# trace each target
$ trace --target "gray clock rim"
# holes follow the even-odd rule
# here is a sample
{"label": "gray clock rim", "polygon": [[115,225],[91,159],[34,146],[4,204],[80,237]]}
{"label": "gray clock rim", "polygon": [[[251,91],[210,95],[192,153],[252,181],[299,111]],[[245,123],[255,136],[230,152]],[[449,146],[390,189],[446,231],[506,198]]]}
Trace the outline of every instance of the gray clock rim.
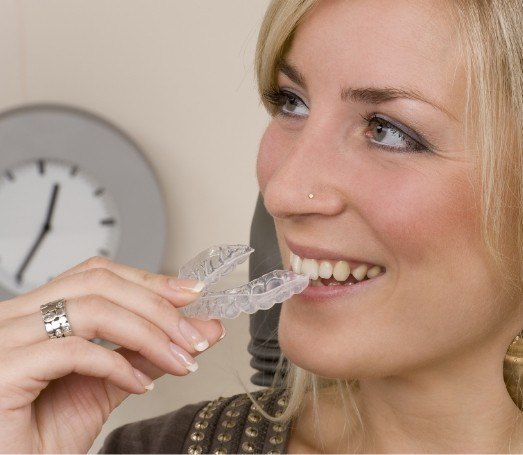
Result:
{"label": "gray clock rim", "polygon": [[[120,242],[114,260],[135,267],[154,272],[158,272],[162,266],[167,238],[167,228],[166,203],[158,178],[143,152],[135,141],[119,127],[94,113],[73,106],[54,103],[39,103],[20,106],[0,112],[0,169],[1,173],[25,161],[39,159],[60,160],[74,163],[97,179],[111,195],[120,214]],[[0,286],[0,301],[14,297],[12,292]]]}

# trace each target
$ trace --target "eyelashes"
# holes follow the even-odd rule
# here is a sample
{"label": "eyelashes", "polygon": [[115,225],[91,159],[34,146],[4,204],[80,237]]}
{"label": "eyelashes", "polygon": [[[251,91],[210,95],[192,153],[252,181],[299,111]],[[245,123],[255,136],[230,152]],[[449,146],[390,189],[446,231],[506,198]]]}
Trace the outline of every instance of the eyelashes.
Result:
{"label": "eyelashes", "polygon": [[307,115],[307,112],[297,113],[297,109],[301,108],[308,111],[308,107],[299,96],[290,91],[283,90],[277,89],[279,90],[272,90],[264,92],[262,96],[264,100],[272,106],[271,113],[274,115],[278,114],[289,117],[303,117]]}
{"label": "eyelashes", "polygon": [[391,145],[387,146],[372,140],[371,141],[376,147],[387,149],[396,149],[402,151],[407,151],[415,153],[420,152],[429,151],[429,149],[418,141],[406,133],[399,127],[393,124],[387,120],[379,116],[375,113],[365,116],[361,116],[369,128],[376,128],[377,133],[382,134],[386,129],[388,134],[385,134],[385,136],[389,135],[398,138],[406,144],[405,148]]}
{"label": "eyelashes", "polygon": [[[359,116],[364,120],[366,128],[364,136],[369,137],[369,147],[374,147],[391,152],[402,153],[414,153],[431,152],[430,148],[423,144],[424,141],[421,135],[405,127],[404,128],[411,131],[419,140],[414,138],[403,130],[401,126],[397,125],[391,121],[376,113],[373,113]],[[307,117],[309,108],[298,95],[290,91],[279,89],[265,91],[262,95],[263,100],[269,104],[271,114],[292,119],[302,119]],[[386,145],[378,140],[395,139],[399,140],[402,145]],[[378,133],[378,138],[374,137],[374,133]]]}

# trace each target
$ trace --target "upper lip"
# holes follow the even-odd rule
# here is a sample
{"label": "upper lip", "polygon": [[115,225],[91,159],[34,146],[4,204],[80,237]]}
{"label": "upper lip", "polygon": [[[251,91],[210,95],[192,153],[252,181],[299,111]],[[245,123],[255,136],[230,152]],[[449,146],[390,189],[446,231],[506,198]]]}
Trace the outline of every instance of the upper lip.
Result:
{"label": "upper lip", "polygon": [[379,263],[371,261],[367,259],[354,257],[345,256],[338,250],[328,248],[318,247],[307,245],[303,245],[296,243],[285,237],[285,241],[291,252],[303,258],[321,260],[325,260],[338,261],[343,260],[349,263],[350,266],[355,266],[361,264],[380,265]]}

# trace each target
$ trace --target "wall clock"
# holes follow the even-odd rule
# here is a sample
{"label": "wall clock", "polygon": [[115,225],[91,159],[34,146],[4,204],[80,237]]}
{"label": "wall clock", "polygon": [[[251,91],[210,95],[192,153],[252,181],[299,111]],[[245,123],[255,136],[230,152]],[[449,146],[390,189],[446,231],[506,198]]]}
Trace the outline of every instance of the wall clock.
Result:
{"label": "wall clock", "polygon": [[101,118],[78,109],[55,105],[31,105],[0,113],[0,300],[4,300],[44,284],[60,273],[92,256],[101,255],[125,264],[155,272],[160,269],[166,242],[166,217],[164,201],[159,184],[151,167],[138,147],[126,134]]}

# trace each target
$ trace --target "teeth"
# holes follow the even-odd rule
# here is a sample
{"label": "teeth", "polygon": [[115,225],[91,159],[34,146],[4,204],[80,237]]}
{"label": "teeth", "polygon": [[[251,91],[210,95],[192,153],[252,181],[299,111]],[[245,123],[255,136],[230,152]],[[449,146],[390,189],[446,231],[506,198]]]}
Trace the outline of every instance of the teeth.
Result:
{"label": "teeth", "polygon": [[367,271],[367,277],[370,279],[375,277],[381,273],[381,267],[379,266],[374,266]]}
{"label": "teeth", "polygon": [[290,262],[292,270],[296,273],[301,274],[302,272],[302,258],[298,256],[291,252],[290,255]]}
{"label": "teeth", "polygon": [[328,261],[321,261],[319,267],[319,277],[326,279],[332,278],[331,277],[333,273],[333,268],[332,264]]}
{"label": "teeth", "polygon": [[317,261],[313,259],[303,259],[301,270],[301,273],[306,275],[308,274],[311,280],[316,280],[319,276],[318,271],[319,273],[319,266],[318,261]]}
{"label": "teeth", "polygon": [[[360,264],[351,271],[348,261],[340,261],[334,262],[326,260],[319,260],[303,258],[291,252],[290,255],[290,267],[295,273],[299,273],[309,275],[312,286],[324,286],[320,279],[329,279],[333,276],[336,281],[341,282],[346,281],[351,273],[357,281],[361,281],[367,278],[371,279],[381,274],[383,270],[381,266],[376,265],[370,267],[364,264]],[[338,285],[339,283],[332,282],[328,285]]]}
{"label": "teeth", "polygon": [[352,274],[358,281],[362,281],[365,277],[367,273],[368,268],[366,265],[362,264],[352,270]]}
{"label": "teeth", "polygon": [[333,277],[338,281],[344,281],[349,277],[350,273],[350,269],[349,264],[345,261],[337,261],[333,269]]}

